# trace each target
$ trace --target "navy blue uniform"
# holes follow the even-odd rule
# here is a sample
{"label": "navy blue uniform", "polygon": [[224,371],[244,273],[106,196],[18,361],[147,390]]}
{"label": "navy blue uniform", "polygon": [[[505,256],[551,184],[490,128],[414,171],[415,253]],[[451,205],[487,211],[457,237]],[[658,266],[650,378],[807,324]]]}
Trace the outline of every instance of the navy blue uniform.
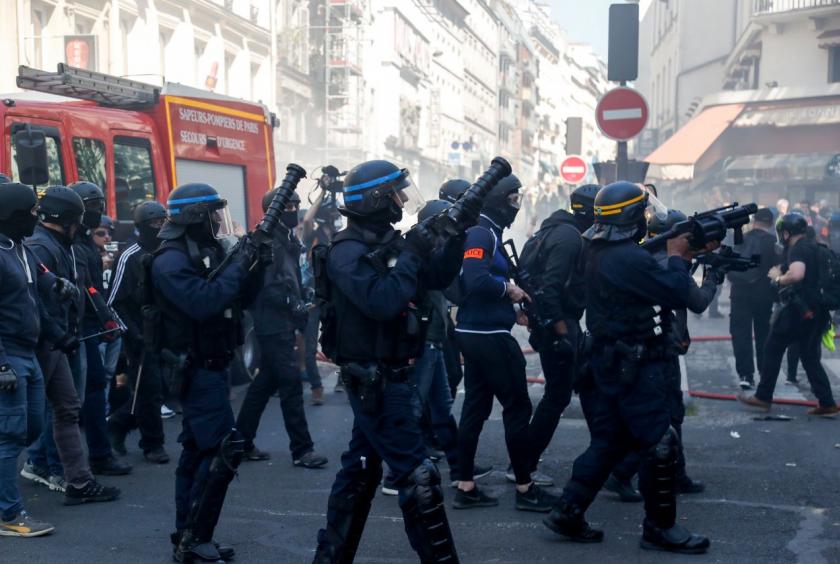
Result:
{"label": "navy blue uniform", "polygon": [[[632,337],[636,329],[631,318],[633,308],[656,306],[663,308],[662,317],[668,319],[671,315],[669,311],[689,307],[692,284],[686,263],[679,257],[668,257],[667,266],[660,265],[653,256],[630,240],[618,243],[608,244],[593,242],[587,268],[589,291],[587,303],[587,325],[594,338],[591,364],[595,378],[580,390],[580,399],[591,433],[591,441],[587,450],[575,460],[572,477],[565,487],[563,498],[585,509],[591,503],[616,464],[632,451],[646,451],[657,444],[668,431],[671,424],[671,416],[666,400],[667,334],[644,341],[645,351],[637,366],[635,379],[622,382],[615,360],[610,361],[605,353],[609,345],[619,339],[631,343],[640,341]],[[646,513],[655,514],[653,487],[643,465],[640,477],[640,488],[646,499]],[[665,522],[661,526],[666,529],[674,524]]]}
{"label": "navy blue uniform", "polygon": [[[340,562],[352,562],[370,506],[382,475],[382,460],[387,463],[400,489],[399,498],[407,533],[414,549],[423,555],[423,530],[415,507],[417,499],[413,490],[427,485],[420,476],[438,473],[427,459],[419,423],[413,416],[412,405],[413,390],[409,381],[409,361],[422,351],[422,337],[418,340],[415,354],[405,347],[404,319],[412,303],[420,303],[425,289],[444,289],[459,272],[462,239],[454,238],[427,262],[409,250],[402,250],[402,241],[392,229],[375,234],[351,223],[350,227],[336,236],[327,260],[327,274],[331,284],[337,315],[336,327],[337,346],[334,360],[345,369],[348,365],[379,371],[384,381],[381,397],[374,408],[367,403],[360,388],[348,382],[347,393],[354,415],[351,440],[341,459],[341,467],[331,491],[327,517],[327,528],[319,531],[319,560],[324,546],[331,545],[340,555]],[[371,257],[370,252],[385,248],[391,249],[380,261]]]}
{"label": "navy blue uniform", "polygon": [[[194,502],[200,499],[211,463],[222,441],[234,428],[234,416],[229,400],[229,380],[227,366],[233,349],[225,343],[205,342],[202,350],[192,343],[170,343],[167,338],[163,343],[163,348],[172,347],[174,353],[188,353],[190,366],[184,375],[186,383],[181,399],[183,408],[182,431],[178,438],[183,448],[176,473],[176,529],[181,531],[187,528],[190,509]],[[218,324],[243,292],[247,275],[238,264],[232,263],[212,282],[192,261],[179,241],[166,242],[152,262],[152,279],[156,289],[171,309],[167,314],[181,317],[181,329],[192,339],[195,326],[209,327]],[[213,358],[205,352],[216,348],[219,356]]]}

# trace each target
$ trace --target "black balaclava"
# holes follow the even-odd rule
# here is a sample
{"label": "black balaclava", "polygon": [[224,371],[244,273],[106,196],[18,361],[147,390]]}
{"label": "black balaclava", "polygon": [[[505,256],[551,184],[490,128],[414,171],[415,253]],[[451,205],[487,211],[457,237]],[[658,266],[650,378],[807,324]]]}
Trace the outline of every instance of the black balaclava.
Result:
{"label": "black balaclava", "polygon": [[154,227],[144,222],[137,227],[138,233],[138,243],[141,248],[146,251],[149,252],[156,250],[160,243],[158,235],[160,228]]}
{"label": "black balaclava", "polygon": [[[101,200],[92,200],[85,203],[85,210],[82,219],[82,224],[86,229],[91,230],[97,229],[101,224],[103,212],[100,206],[102,204]],[[93,205],[97,205],[97,209],[93,209]],[[88,207],[90,203],[91,207]]]}
{"label": "black balaclava", "polygon": [[202,222],[188,225],[186,231],[187,236],[188,236],[201,246],[214,246],[217,242],[215,235],[218,231],[220,227],[220,223],[211,220],[210,216],[205,216]]}
{"label": "black balaclava", "polygon": [[27,211],[19,210],[12,214],[9,219],[0,223],[0,232],[8,237],[13,241],[18,243],[27,237],[31,236],[38,221],[38,217]]}
{"label": "black balaclava", "polygon": [[298,226],[299,222],[299,215],[297,210],[292,211],[284,210],[281,214],[281,222],[289,231],[294,230]]}

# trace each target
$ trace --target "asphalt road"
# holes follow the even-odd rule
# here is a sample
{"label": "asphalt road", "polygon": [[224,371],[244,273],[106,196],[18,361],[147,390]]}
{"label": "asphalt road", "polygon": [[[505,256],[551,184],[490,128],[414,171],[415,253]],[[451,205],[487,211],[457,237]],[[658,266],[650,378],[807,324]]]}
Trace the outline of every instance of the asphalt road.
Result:
{"label": "asphalt road", "polygon": [[[643,508],[637,504],[623,504],[602,493],[588,512],[589,520],[607,532],[601,545],[578,545],[562,541],[541,524],[542,515],[515,511],[513,489],[502,476],[507,461],[498,406],[483,432],[478,461],[493,463],[498,471],[481,482],[502,501],[496,508],[448,512],[462,563],[605,562],[671,563],[676,562],[799,563],[807,564],[840,563],[840,421],[809,417],[803,407],[775,407],[774,413],[790,415],[793,421],[754,421],[754,415],[734,402],[694,400],[684,427],[689,472],[708,484],[706,494],[680,497],[679,515],[683,525],[712,537],[712,548],[706,556],[678,556],[642,551],[638,545]],[[270,403],[256,443],[274,456],[270,463],[246,463],[231,487],[216,537],[235,544],[238,562],[310,563],[317,529],[323,524],[328,493],[342,448],[350,435],[351,413],[343,395],[330,392],[335,378],[327,377],[328,397],[324,407],[307,406],[310,427],[318,449],[331,459],[326,470],[306,470],[292,467],[277,400]],[[14,563],[166,562],[171,558],[168,537],[173,521],[174,463],[156,467],[143,462],[132,434],[128,459],[135,467],[133,475],[102,480],[122,487],[124,494],[118,502],[64,508],[59,495],[27,483],[22,486],[30,513],[57,526],[54,535],[33,539],[0,538],[0,561]],[[356,561],[367,563],[417,562],[406,540],[396,499],[378,495]],[[686,360],[689,386],[710,391],[735,391],[729,343],[697,343]],[[562,484],[569,476],[572,462],[588,442],[588,433],[575,404],[567,411],[540,468]],[[695,334],[726,334],[726,320],[693,321]],[[177,455],[178,418],[165,422],[169,453]],[[840,398],[840,361],[837,355],[827,357],[836,397]],[[794,397],[810,397],[806,386],[796,389],[779,384],[779,391]],[[542,387],[534,384],[530,392],[538,400]],[[446,489],[447,504],[451,503],[453,491]],[[235,391],[241,400],[245,389]]]}

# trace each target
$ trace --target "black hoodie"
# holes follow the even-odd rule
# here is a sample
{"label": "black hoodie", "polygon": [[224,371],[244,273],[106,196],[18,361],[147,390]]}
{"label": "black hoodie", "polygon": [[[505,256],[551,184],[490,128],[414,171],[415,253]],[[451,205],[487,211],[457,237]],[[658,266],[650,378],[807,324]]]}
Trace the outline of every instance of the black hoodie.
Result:
{"label": "black hoodie", "polygon": [[572,214],[564,210],[558,210],[542,222],[540,228],[525,245],[522,252],[522,264],[526,265],[530,274],[543,292],[540,302],[541,316],[553,322],[567,319],[578,320],[582,317],[585,306],[585,288],[582,278],[582,273],[578,272],[582,242],[581,235]]}

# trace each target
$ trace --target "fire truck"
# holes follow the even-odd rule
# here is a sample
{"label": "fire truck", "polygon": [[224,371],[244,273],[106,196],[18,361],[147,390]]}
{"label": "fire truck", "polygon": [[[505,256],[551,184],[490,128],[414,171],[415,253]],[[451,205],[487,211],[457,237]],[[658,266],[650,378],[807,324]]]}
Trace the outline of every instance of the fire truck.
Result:
{"label": "fire truck", "polygon": [[48,179],[47,185],[68,184],[78,180],[91,181],[102,187],[106,195],[107,211],[124,233],[131,229],[132,210],[139,202],[154,199],[164,203],[170,191],[180,184],[191,182],[206,182],[214,186],[228,202],[232,219],[245,230],[262,218],[261,198],[273,186],[275,175],[273,136],[276,119],[263,105],[245,101],[174,83],[167,83],[162,87],[59,64],[56,73],[20,66],[16,84],[29,92],[5,96],[0,105],[3,139],[0,149],[0,172],[19,179],[15,136],[32,131],[43,133],[46,144]]}

